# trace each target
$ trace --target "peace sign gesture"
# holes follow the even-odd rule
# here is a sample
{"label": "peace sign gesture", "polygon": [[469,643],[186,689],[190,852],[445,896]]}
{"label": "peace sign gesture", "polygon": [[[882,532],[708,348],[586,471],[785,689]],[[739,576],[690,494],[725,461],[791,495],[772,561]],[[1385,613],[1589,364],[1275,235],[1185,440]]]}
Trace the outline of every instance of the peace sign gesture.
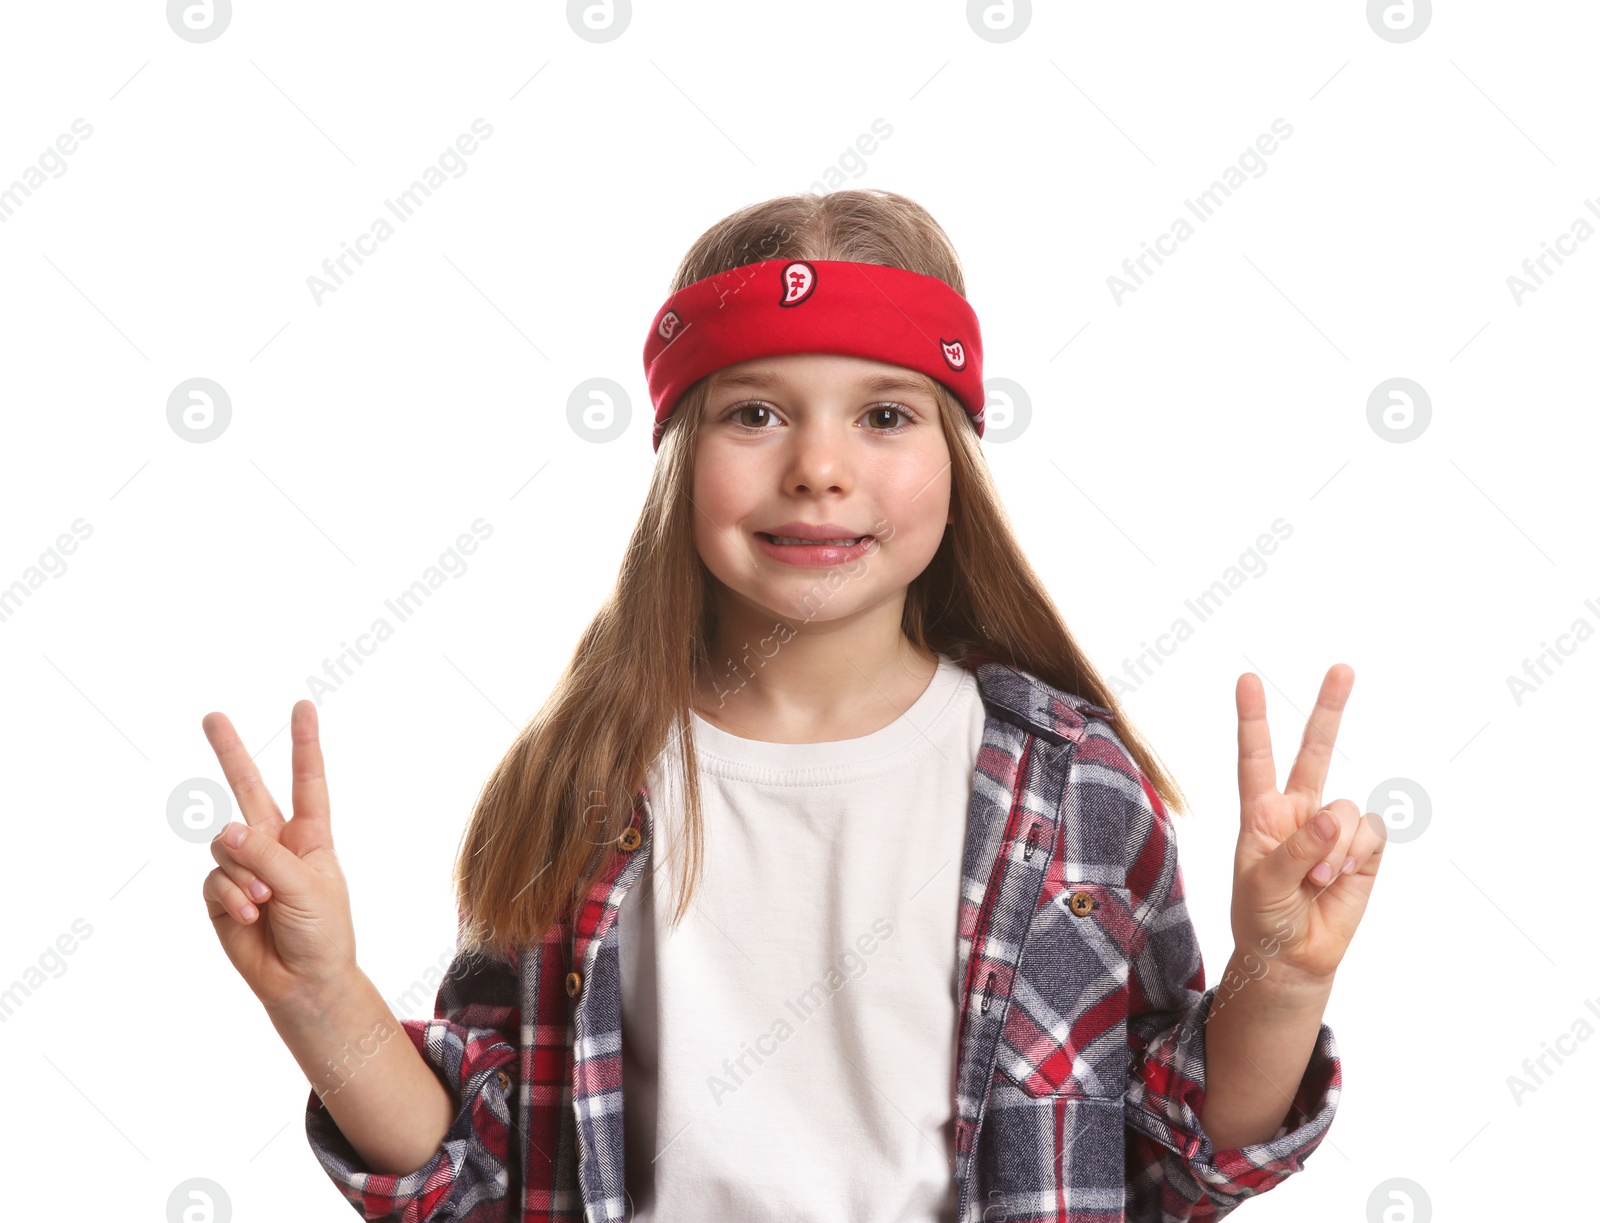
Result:
{"label": "peace sign gesture", "polygon": [[1309,986],[1323,988],[1330,984],[1363,915],[1376,878],[1388,832],[1380,814],[1364,814],[1347,798],[1323,804],[1322,791],[1342,713],[1354,682],[1353,668],[1337,663],[1326,674],[1283,792],[1278,791],[1261,679],[1252,673],[1241,674],[1236,687],[1239,756],[1240,834],[1236,850],[1231,925],[1240,952],[1264,952],[1269,958],[1266,977],[1278,976],[1283,987]]}
{"label": "peace sign gesture", "polygon": [[205,878],[202,890],[210,920],[229,960],[269,1012],[305,1002],[358,974],[348,888],[333,848],[328,795],[315,706],[309,699],[295,702],[291,714],[293,817],[286,820],[229,719],[220,712],[208,713],[201,723],[245,820],[231,822],[210,844],[218,866]]}

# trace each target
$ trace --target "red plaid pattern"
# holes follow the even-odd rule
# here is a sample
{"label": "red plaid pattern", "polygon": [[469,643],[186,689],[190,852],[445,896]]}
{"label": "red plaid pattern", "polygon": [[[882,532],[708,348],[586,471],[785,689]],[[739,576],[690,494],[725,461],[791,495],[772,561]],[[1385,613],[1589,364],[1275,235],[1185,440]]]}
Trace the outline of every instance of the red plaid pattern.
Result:
{"label": "red plaid pattern", "polygon": [[[1325,1023],[1279,1134],[1267,1142],[1217,1152],[1199,1125],[1205,1082],[1204,1026],[1215,991],[1206,989],[1199,945],[1188,917],[1171,818],[1113,730],[1109,713],[1002,662],[973,661],[987,715],[969,806],[957,951],[958,980],[965,982],[952,1083],[958,1149],[956,1173],[961,1223],[1183,1223],[1214,1220],[1301,1169],[1332,1123],[1342,1083],[1334,1035]],[[506,959],[457,955],[439,992],[433,1020],[405,1020],[404,1031],[454,1094],[460,1108],[435,1157],[406,1176],[367,1171],[312,1092],[305,1123],[312,1152],[363,1219],[418,1223],[534,1223],[547,1220],[626,1220],[632,1212],[624,1187],[619,960],[614,928],[618,903],[648,862],[651,840],[649,794],[641,788],[634,808],[641,841],[631,852],[619,847],[575,923],[558,924],[540,943]],[[564,980],[574,967],[582,974],[577,998],[568,997]]]}

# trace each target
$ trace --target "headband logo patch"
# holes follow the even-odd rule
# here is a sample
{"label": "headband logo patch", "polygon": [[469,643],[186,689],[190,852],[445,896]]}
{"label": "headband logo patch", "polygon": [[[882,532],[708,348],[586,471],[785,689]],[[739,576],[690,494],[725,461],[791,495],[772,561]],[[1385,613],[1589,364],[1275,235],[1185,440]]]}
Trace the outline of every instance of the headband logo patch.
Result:
{"label": "headband logo patch", "polygon": [[791,307],[800,304],[809,298],[815,288],[817,275],[816,270],[813,265],[805,261],[793,261],[784,266],[781,275],[783,294],[779,304],[784,307]]}
{"label": "headband logo patch", "polygon": [[657,329],[658,334],[665,340],[671,341],[682,323],[681,319],[674,310],[669,309],[659,322]]}
{"label": "headband logo patch", "polygon": [[963,342],[959,340],[949,341],[941,338],[940,342],[942,353],[947,364],[954,370],[961,371],[966,368],[967,360],[967,354]]}

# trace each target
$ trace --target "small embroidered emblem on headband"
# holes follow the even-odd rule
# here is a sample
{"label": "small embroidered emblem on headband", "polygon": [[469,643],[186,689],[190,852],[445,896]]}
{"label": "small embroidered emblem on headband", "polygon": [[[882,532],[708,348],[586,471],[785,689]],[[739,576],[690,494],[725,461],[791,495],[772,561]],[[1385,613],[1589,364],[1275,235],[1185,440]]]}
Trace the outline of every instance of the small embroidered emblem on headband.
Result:
{"label": "small embroidered emblem on headband", "polygon": [[657,329],[659,335],[666,340],[671,340],[682,321],[675,311],[669,309],[659,322]]}
{"label": "small embroidered emblem on headband", "polygon": [[953,370],[960,371],[965,368],[967,359],[963,342],[958,340],[948,341],[941,338],[940,342],[943,355],[947,363]]}
{"label": "small embroidered emblem on headband", "polygon": [[782,270],[781,276],[784,293],[779,304],[784,307],[794,306],[806,301],[815,288],[817,275],[816,270],[811,263],[803,261],[795,261],[786,265]]}

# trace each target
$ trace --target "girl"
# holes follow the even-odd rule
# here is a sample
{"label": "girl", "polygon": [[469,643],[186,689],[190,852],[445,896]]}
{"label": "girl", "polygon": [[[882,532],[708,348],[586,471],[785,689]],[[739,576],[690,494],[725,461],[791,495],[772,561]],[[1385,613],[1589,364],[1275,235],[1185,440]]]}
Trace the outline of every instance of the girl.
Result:
{"label": "girl", "polygon": [[770,200],[722,220],[694,243],[649,331],[644,357],[656,417],[654,478],[614,590],[583,636],[553,694],[484,786],[457,858],[458,947],[430,1020],[398,1020],[356,963],[348,895],[333,849],[314,704],[293,706],[294,819],[283,820],[225,716],[202,721],[245,817],[216,839],[204,894],[220,940],[312,1083],[305,1125],[316,1158],[364,1219],[425,1220],[1212,1220],[1299,1170],[1330,1127],[1342,1078],[1323,1007],[1374,883],[1385,838],[1382,819],[1320,793],[1353,672],[1329,669],[1284,791],[1278,791],[1259,680],[1237,682],[1241,819],[1231,916],[1235,945],[1220,987],[1206,988],[1168,813],[1183,797],[1067,629],[1015,540],[982,457],[982,345],[954,249],[924,209],[891,192],[843,191]]}

